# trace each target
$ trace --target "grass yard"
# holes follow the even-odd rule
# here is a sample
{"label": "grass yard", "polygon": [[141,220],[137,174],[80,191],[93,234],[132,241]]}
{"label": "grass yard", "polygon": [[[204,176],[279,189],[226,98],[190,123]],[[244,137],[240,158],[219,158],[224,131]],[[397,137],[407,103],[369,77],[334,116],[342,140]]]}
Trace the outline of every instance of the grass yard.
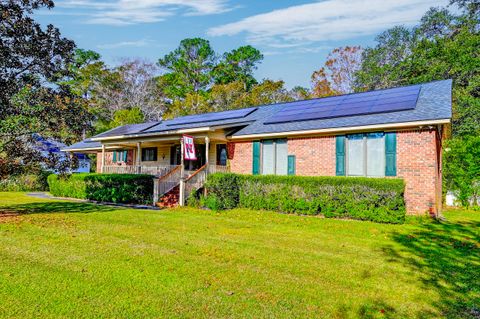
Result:
{"label": "grass yard", "polygon": [[456,210],[445,212],[447,221],[441,223],[425,220],[410,220],[406,225],[391,225],[287,215],[238,209],[219,213],[187,208],[156,211],[115,208],[82,203],[33,198],[21,193],[0,193],[0,242],[0,317],[9,318],[303,318],[480,318],[480,212]]}

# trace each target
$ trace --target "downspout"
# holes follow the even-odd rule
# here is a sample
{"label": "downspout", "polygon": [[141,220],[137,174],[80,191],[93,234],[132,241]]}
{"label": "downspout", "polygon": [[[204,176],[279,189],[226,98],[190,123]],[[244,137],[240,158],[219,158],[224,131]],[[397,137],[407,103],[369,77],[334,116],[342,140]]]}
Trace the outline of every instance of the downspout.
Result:
{"label": "downspout", "polygon": [[438,146],[437,156],[438,156],[437,160],[438,164],[437,179],[437,184],[438,189],[437,191],[437,195],[439,199],[437,203],[436,218],[440,218],[443,219],[442,211],[443,203],[443,157],[442,159],[443,151],[443,127],[440,123],[436,127],[438,138],[438,143],[437,148]]}

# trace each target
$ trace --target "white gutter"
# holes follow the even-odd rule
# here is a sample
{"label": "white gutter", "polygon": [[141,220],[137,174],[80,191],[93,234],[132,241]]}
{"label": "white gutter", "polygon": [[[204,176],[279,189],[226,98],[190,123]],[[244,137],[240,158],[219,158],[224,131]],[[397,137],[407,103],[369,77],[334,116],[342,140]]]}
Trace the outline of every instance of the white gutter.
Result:
{"label": "white gutter", "polygon": [[[88,148],[72,149],[60,149],[60,151],[65,152],[73,152],[90,151],[100,151],[103,149],[100,147],[90,147],[92,148]],[[110,149],[114,149],[118,147],[108,147],[108,146],[105,148]]]}
{"label": "white gutter", "polygon": [[449,119],[442,119],[438,120],[422,121],[385,124],[366,125],[364,126],[344,127],[334,128],[320,129],[297,131],[278,132],[272,133],[263,133],[243,135],[229,136],[228,139],[232,140],[249,139],[253,139],[273,137],[282,137],[291,136],[319,134],[336,133],[340,133],[356,131],[362,131],[382,129],[393,129],[413,127],[434,125],[441,124],[447,124],[452,121]]}
{"label": "white gutter", "polygon": [[194,128],[179,130],[166,131],[150,133],[148,134],[141,134],[121,135],[117,136],[101,137],[96,137],[98,138],[92,137],[91,140],[94,141],[103,141],[110,140],[127,139],[139,137],[147,137],[151,136],[168,135],[182,134],[186,133],[201,132],[205,132],[212,131],[212,127],[201,127],[197,128]]}

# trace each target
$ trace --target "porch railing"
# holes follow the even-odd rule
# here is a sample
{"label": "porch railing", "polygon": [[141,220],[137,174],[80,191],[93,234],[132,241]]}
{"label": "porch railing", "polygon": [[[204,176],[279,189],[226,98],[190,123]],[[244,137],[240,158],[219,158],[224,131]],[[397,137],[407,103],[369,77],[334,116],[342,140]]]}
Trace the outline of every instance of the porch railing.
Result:
{"label": "porch railing", "polygon": [[222,165],[213,165],[209,164],[208,167],[208,173],[211,174],[219,172],[217,173],[225,173],[230,171],[229,167]]}
{"label": "porch railing", "polygon": [[179,166],[176,166],[167,173],[159,178],[155,186],[156,188],[156,193],[154,197],[156,197],[156,201],[158,201],[158,198],[169,192],[171,190],[178,185],[179,185],[181,176],[181,166],[177,165]]}
{"label": "porch railing", "polygon": [[196,171],[187,178],[185,179],[184,184],[184,199],[186,200],[194,190],[198,190],[200,188],[204,186],[206,180],[207,172],[207,165],[204,165]]}
{"label": "porch railing", "polygon": [[134,165],[118,166],[113,165],[109,166],[103,166],[103,173],[118,174],[145,174],[152,175],[160,177],[166,174],[176,167],[177,165]]}
{"label": "porch railing", "polygon": [[129,166],[104,166],[103,169],[103,173],[112,174],[137,174],[137,166],[127,165]]}
{"label": "porch railing", "polygon": [[161,177],[165,175],[179,166],[177,165],[171,165],[153,166],[141,165],[139,171],[139,173],[143,174],[147,174]]}

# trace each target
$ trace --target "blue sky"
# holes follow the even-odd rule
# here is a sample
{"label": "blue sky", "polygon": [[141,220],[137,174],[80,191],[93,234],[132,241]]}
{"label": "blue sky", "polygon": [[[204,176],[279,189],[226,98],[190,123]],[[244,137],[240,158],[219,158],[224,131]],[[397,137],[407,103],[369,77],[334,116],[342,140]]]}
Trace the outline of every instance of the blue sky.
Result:
{"label": "blue sky", "polygon": [[410,26],[415,24],[429,7],[446,5],[449,0],[359,0],[289,1],[279,0],[273,1],[197,0],[55,0],[56,7],[52,10],[41,10],[35,17],[44,24],[51,23],[59,27],[63,35],[74,40],[80,48],[90,49],[99,52],[108,64],[115,65],[124,57],[139,57],[154,61],[177,47],[180,40],[190,37],[201,37],[209,40],[216,52],[221,53],[249,43],[261,50],[265,57],[255,74],[259,79],[266,78],[285,81],[289,88],[298,85],[309,87],[310,74],[323,64],[329,51],[338,46],[353,45],[372,46],[375,35],[388,28],[400,24]]}

